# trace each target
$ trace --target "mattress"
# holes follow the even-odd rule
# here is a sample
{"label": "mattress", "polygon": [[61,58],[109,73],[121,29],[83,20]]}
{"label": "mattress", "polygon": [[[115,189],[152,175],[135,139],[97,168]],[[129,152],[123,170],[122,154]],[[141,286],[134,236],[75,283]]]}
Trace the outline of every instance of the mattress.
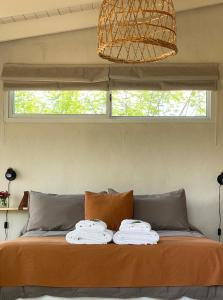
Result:
{"label": "mattress", "polygon": [[61,288],[39,287],[15,287],[13,288],[0,288],[0,300],[15,300],[19,298],[23,299],[32,298],[42,297],[47,295],[53,297],[61,297],[65,298],[69,300],[77,298],[89,297],[107,299],[111,298],[116,299],[146,298],[173,300],[181,298],[186,297],[193,299],[204,300],[223,300],[223,287],[160,287],[156,288],[152,287],[148,288],[111,288],[103,289],[69,288]]}

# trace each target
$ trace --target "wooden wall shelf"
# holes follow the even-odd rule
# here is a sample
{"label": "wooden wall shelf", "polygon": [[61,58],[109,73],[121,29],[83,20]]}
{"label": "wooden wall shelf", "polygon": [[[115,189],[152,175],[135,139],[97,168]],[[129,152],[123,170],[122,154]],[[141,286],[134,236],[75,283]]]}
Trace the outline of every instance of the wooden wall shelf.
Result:
{"label": "wooden wall shelf", "polygon": [[18,209],[20,208],[14,208],[8,207],[10,208],[5,207],[7,208],[1,207],[0,206],[0,211],[28,211],[28,208]]}

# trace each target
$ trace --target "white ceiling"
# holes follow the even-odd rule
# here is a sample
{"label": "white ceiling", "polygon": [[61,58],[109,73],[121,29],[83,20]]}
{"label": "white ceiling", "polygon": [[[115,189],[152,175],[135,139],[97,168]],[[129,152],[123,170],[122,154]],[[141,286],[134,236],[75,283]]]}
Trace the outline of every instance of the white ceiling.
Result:
{"label": "white ceiling", "polygon": [[86,0],[6,0],[0,0],[0,18],[3,17],[15,16],[21,14],[27,14],[35,12],[44,11],[60,8],[80,5],[92,2],[98,2],[95,0],[96,1]]}
{"label": "white ceiling", "polygon": [[[30,37],[69,31],[93,27],[97,25],[98,13],[98,8],[102,0],[21,0],[0,0],[0,42]],[[188,10],[223,3],[223,0],[174,0],[176,11]]]}

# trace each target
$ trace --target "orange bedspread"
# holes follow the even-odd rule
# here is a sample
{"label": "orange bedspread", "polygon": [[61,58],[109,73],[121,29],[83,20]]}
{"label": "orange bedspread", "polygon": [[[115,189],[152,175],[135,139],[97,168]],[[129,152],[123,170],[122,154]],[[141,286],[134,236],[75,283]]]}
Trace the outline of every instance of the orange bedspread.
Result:
{"label": "orange bedspread", "polygon": [[127,245],[121,246],[113,244],[107,245],[71,245],[67,243],[63,237],[24,237],[12,241],[0,243],[0,286],[39,286],[62,287],[138,287],[161,286],[200,286],[223,285],[223,245],[205,238],[185,237],[163,237],[158,245],[150,246],[131,246]]}

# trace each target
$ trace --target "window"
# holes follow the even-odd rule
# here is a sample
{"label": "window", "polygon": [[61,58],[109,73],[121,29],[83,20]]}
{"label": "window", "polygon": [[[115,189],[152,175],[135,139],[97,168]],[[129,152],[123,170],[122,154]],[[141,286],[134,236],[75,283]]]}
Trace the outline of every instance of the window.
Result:
{"label": "window", "polygon": [[13,110],[14,114],[23,114],[58,115],[95,115],[106,114],[107,93],[103,91],[15,91],[13,98]]}
{"label": "window", "polygon": [[20,118],[36,118],[47,117],[51,118],[55,117],[60,118],[70,117],[75,118],[75,116],[88,118],[93,116],[96,120],[99,117],[110,119],[142,119],[146,120],[158,118],[206,118],[210,116],[210,92],[190,90],[182,91],[161,91],[121,90],[108,92],[104,91],[78,91],[74,90],[68,91],[61,90],[53,91],[29,91],[19,90],[10,93],[9,117]]}
{"label": "window", "polygon": [[206,91],[197,91],[191,90],[193,91],[114,91],[112,94],[112,116],[145,117],[207,117],[207,95]]}

